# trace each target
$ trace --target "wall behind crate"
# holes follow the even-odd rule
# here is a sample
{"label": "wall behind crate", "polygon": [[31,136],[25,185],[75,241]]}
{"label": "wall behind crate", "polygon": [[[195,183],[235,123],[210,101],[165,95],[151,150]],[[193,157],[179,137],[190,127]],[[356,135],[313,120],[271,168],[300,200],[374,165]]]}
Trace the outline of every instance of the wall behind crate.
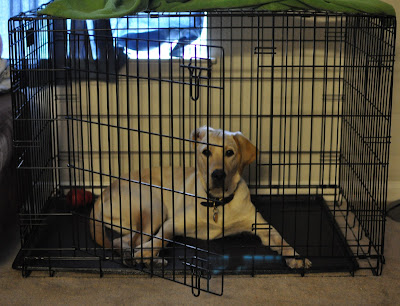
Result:
{"label": "wall behind crate", "polygon": [[391,128],[392,132],[391,145],[390,150],[388,192],[388,202],[394,201],[400,199],[400,134],[399,136],[400,126],[400,94],[397,86],[400,84],[400,39],[399,35],[400,23],[400,2],[396,0],[384,0],[393,6],[397,14],[397,29],[396,52],[394,70],[394,83],[393,96],[392,119],[392,126]]}
{"label": "wall behind crate", "polygon": [[[132,169],[138,169],[138,123],[144,131],[189,139],[193,128],[206,124],[206,104],[210,103],[211,125],[215,128],[222,128],[222,85],[224,85],[225,105],[225,129],[233,131],[239,130],[255,144],[261,152],[256,171],[254,163],[245,174],[251,186],[257,183],[263,187],[258,193],[282,193],[282,190],[265,188],[267,186],[286,185],[285,193],[294,193],[296,189],[287,187],[299,185],[337,184],[338,168],[335,164],[340,141],[339,133],[341,102],[339,98],[342,89],[338,79],[343,76],[343,68],[323,68],[322,65],[338,65],[344,61],[344,54],[340,52],[340,44],[332,42],[325,46],[325,18],[317,18],[315,37],[318,41],[313,43],[314,34],[311,28],[302,33],[297,29],[286,31],[283,18],[275,18],[275,27],[281,28],[274,33],[275,41],[272,45],[271,19],[263,20],[263,45],[257,45],[257,28],[249,29],[250,24],[240,24],[240,19],[214,18],[214,26],[231,24],[238,29],[212,29],[209,45],[217,46],[209,50],[212,61],[209,96],[205,87],[200,90],[200,100],[195,102],[190,99],[188,86],[181,83],[189,83],[189,73],[176,58],[171,61],[140,60],[139,64],[134,60],[120,70],[118,84],[84,80],[68,85],[69,101],[65,101],[65,87],[58,88],[59,108],[61,117],[70,116],[69,125],[64,122],[60,123],[60,165],[72,164],[77,170],[64,170],[61,177],[62,185],[69,187],[70,182],[68,173],[72,173],[71,184],[100,185],[109,185],[110,179],[106,175],[119,176],[125,173],[130,162]],[[162,137],[162,165],[183,165],[183,156],[179,151],[185,151],[185,165],[193,165],[194,157],[191,143]],[[150,165],[149,153],[150,143],[152,152],[151,166],[160,165],[160,138],[143,133],[141,137],[141,161],[143,168]],[[146,77],[161,78],[163,82],[151,81],[150,91]],[[316,193],[322,190],[305,188],[298,193]],[[299,69],[296,65],[321,65],[316,69],[308,68]],[[309,40],[301,46],[297,40],[300,35]],[[138,83],[136,76],[138,65],[142,79]],[[313,28],[313,20],[306,20],[306,26]],[[332,34],[328,28],[328,35],[344,35],[344,31]],[[236,41],[241,38],[253,38],[253,41]],[[225,83],[220,82],[225,67]],[[336,82],[325,82],[324,78],[333,78]],[[126,114],[128,106],[131,117],[128,122]],[[275,55],[267,51],[275,46]],[[273,72],[269,67],[273,60],[275,68]],[[300,120],[295,116],[300,114],[307,115]],[[196,109],[198,121],[192,119]],[[295,41],[286,44],[286,37]],[[323,159],[326,164],[322,169],[320,164]],[[320,116],[310,120],[311,114]],[[76,152],[68,157],[68,150]],[[333,17],[330,22],[333,26],[336,22]],[[299,27],[300,18],[294,20]],[[138,117],[138,100],[141,113]],[[81,169],[94,170],[95,174]],[[201,84],[205,86],[208,80],[203,80]],[[101,179],[99,173],[107,174]],[[66,131],[71,136],[65,139]],[[256,173],[261,174],[258,182]],[[257,81],[257,75],[264,80]],[[181,114],[184,106],[186,114]],[[265,67],[257,70],[258,65]],[[300,75],[303,81],[297,80]],[[257,111],[261,116],[257,118]]]}

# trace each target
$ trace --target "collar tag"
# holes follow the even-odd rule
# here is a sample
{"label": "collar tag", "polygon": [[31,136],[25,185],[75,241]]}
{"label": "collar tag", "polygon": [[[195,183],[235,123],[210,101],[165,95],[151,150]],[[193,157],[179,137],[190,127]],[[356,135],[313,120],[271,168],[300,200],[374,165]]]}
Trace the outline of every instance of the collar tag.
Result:
{"label": "collar tag", "polygon": [[218,221],[218,212],[219,212],[217,207],[214,205],[213,214],[213,220],[216,224]]}

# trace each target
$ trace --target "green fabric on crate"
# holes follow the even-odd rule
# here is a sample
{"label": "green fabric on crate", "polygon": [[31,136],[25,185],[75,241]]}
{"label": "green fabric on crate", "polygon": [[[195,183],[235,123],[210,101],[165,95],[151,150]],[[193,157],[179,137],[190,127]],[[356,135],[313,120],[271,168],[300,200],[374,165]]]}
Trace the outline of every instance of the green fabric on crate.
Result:
{"label": "green fabric on crate", "polygon": [[146,10],[148,8],[149,0],[96,0],[55,0],[55,1],[46,6],[44,9],[39,11],[40,14],[75,19],[102,19],[122,17],[127,15],[132,14]]}
{"label": "green fabric on crate", "polygon": [[274,11],[278,11],[297,10],[305,10],[309,9],[309,7],[300,1],[292,0],[286,0],[284,1],[274,2],[260,6],[258,9],[261,10]]}
{"label": "green fabric on crate", "polygon": [[395,16],[395,10],[391,5],[379,0],[207,0],[115,0],[55,0],[38,13],[59,17],[78,19],[101,19],[126,16],[143,11],[174,12],[195,11],[234,8],[251,8],[259,10],[279,11],[296,10],[312,10],[349,13],[365,13]]}

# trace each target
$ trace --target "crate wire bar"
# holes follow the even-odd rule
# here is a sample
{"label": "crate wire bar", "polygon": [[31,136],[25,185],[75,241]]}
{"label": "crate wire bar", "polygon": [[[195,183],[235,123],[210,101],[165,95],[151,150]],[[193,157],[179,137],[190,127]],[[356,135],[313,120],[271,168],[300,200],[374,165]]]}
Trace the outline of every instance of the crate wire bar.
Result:
{"label": "crate wire bar", "polygon": [[[68,270],[131,274],[150,273],[190,286],[195,296],[204,291],[222,295],[224,274],[300,273],[369,270],[375,275],[381,275],[384,257],[385,212],[387,190],[396,25],[395,17],[330,13],[307,11],[277,13],[247,10],[219,10],[199,13],[142,14],[121,18],[118,22],[96,21],[91,23],[41,16],[32,11],[10,18],[9,26],[14,125],[15,162],[18,170],[21,249],[13,265],[27,276],[32,270],[59,271]],[[258,149],[257,159],[243,173],[258,211],[301,254],[314,262],[310,270],[290,270],[279,255],[262,245],[253,232],[214,240],[179,237],[166,241],[159,255],[168,260],[168,266],[128,265],[114,246],[110,249],[95,244],[89,233],[90,206],[72,207],[65,197],[69,191],[79,187],[91,192],[96,199],[112,182],[146,185],[128,175],[133,171],[156,167],[196,167],[197,156],[190,135],[191,131],[204,125],[230,131],[241,131]],[[150,178],[150,186],[173,200],[186,191],[163,188]],[[110,225],[109,235],[115,239],[126,230],[135,232],[117,222]],[[149,37],[126,35],[143,29],[146,23]],[[254,231],[267,230],[265,225],[254,220]],[[178,39],[171,37],[178,32]]]}

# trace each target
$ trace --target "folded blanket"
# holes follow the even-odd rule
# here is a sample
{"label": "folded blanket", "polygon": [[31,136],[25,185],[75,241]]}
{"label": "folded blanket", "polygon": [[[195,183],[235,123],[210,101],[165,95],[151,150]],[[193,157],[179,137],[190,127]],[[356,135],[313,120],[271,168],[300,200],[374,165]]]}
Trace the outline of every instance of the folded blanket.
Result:
{"label": "folded blanket", "polygon": [[11,94],[0,94],[0,178],[1,178],[3,170],[6,166],[11,158],[13,141],[12,143],[12,125],[13,127],[11,100]]}
{"label": "folded blanket", "polygon": [[298,10],[312,10],[349,13],[365,13],[395,16],[395,10],[391,5],[379,0],[210,0],[208,1],[202,0],[98,0],[55,0],[38,13],[59,17],[78,19],[102,19],[120,17],[137,13],[143,11],[172,12],[195,11],[234,8],[249,8],[261,10],[277,11]]}
{"label": "folded blanket", "polygon": [[8,61],[0,58],[0,94],[4,92],[8,92],[10,90],[11,86],[10,74],[9,65]]}

